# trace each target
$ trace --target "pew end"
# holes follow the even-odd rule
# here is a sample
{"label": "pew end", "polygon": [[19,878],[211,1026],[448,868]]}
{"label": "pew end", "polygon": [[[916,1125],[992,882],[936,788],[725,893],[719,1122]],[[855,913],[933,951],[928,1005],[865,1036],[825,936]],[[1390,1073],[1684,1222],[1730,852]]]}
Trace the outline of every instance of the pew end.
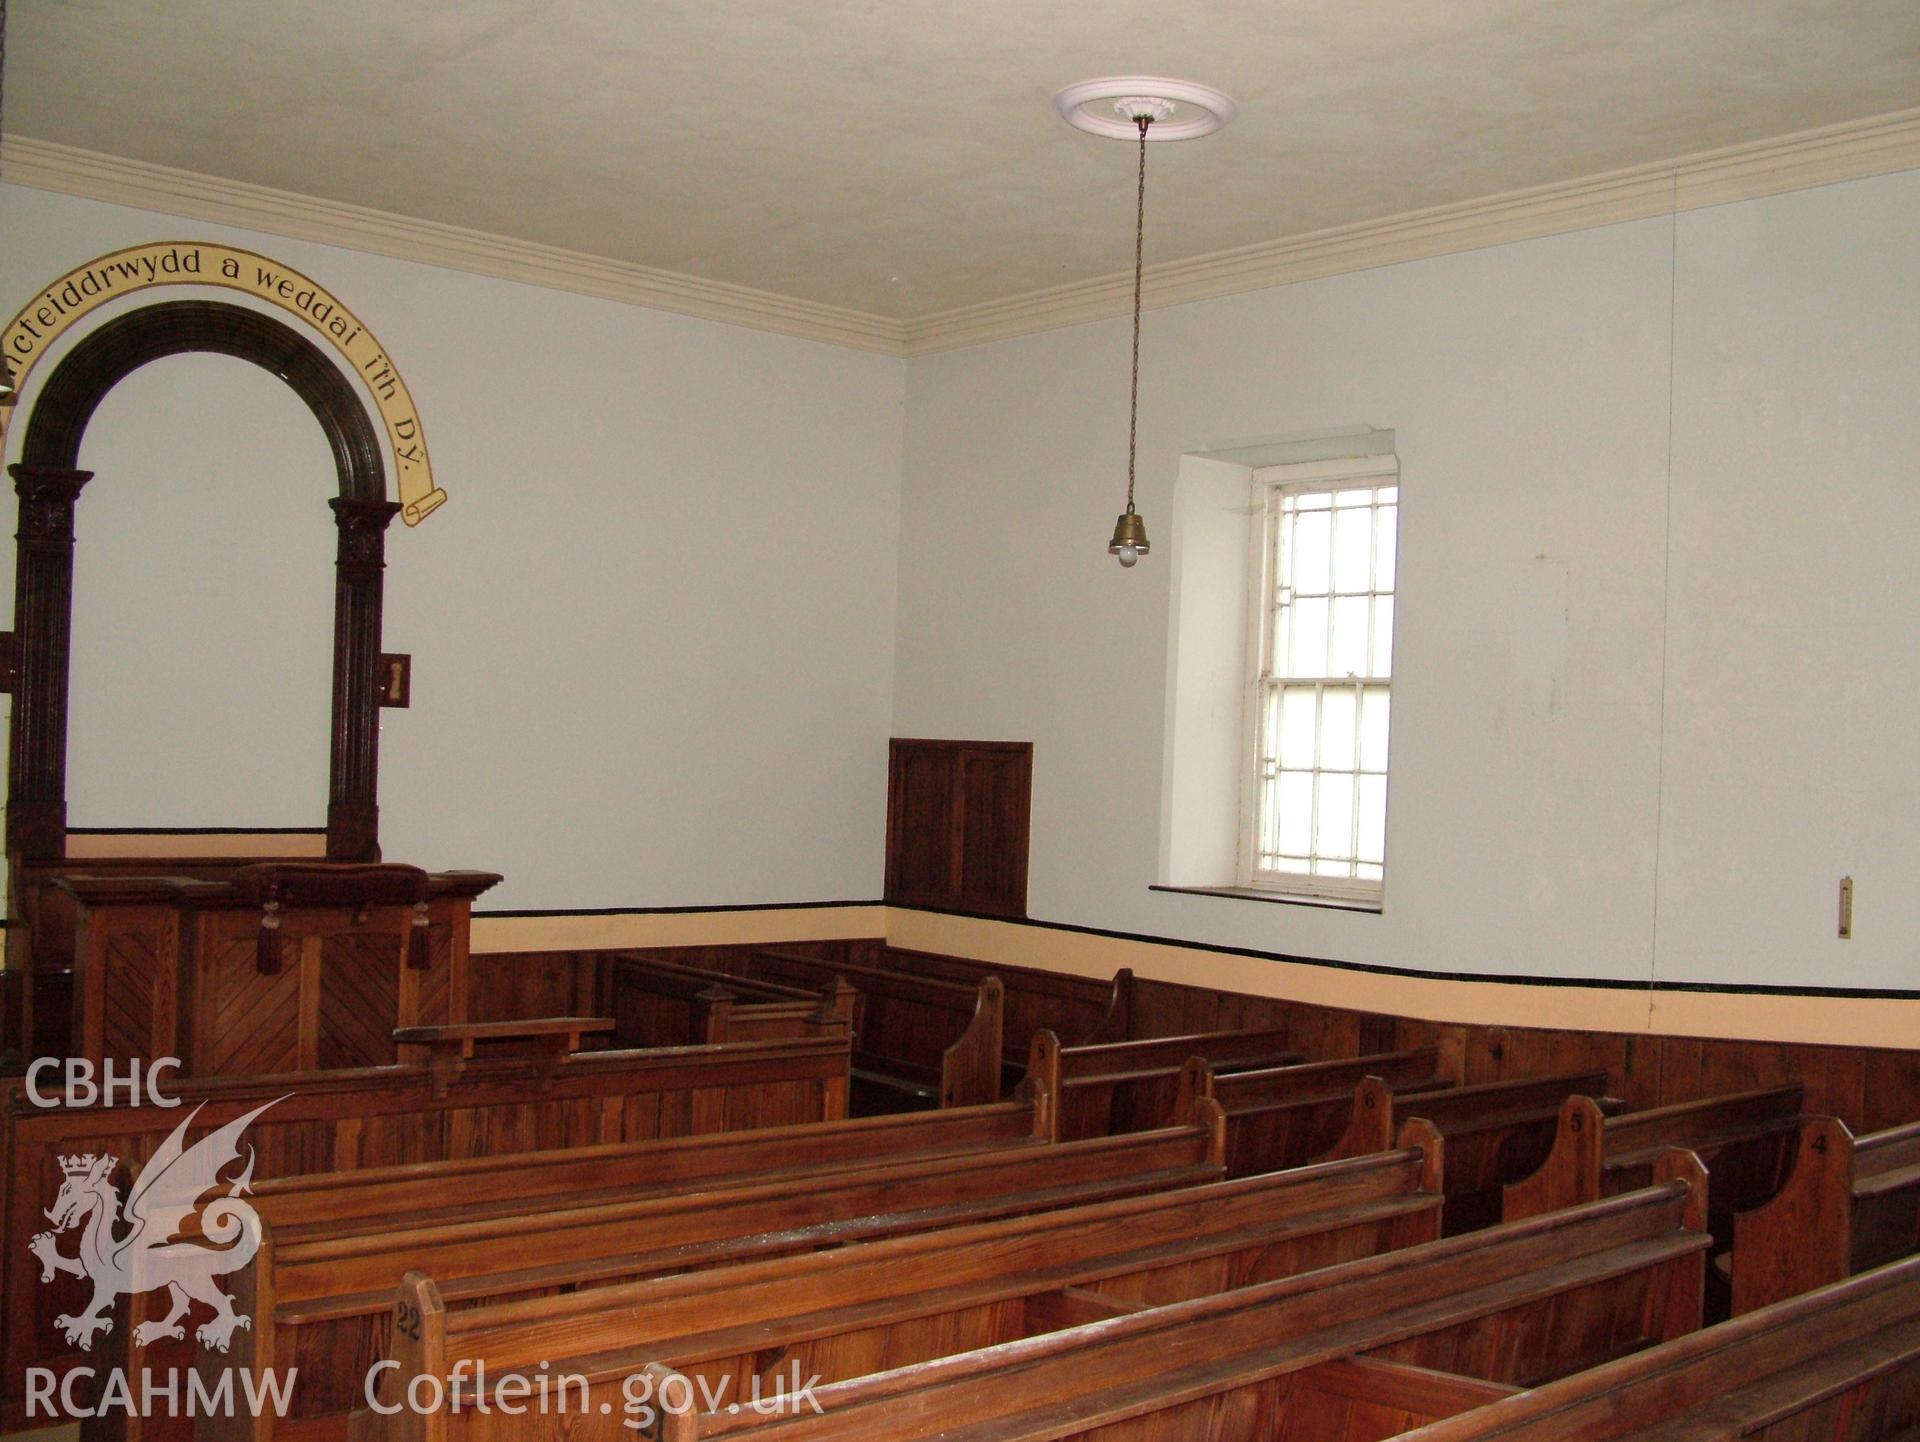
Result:
{"label": "pew end", "polygon": [[821,1025],[838,1024],[850,1037],[853,1031],[858,992],[843,975],[837,974],[822,987],[819,1014]]}
{"label": "pew end", "polygon": [[[1651,1290],[1648,1300],[1651,1322],[1649,1334],[1664,1342],[1697,1331],[1704,1323],[1707,1298],[1707,1270],[1711,1254],[1703,1251],[1671,1262],[1664,1277],[1665,1286]],[[1667,1147],[1653,1166],[1655,1185],[1680,1184],[1687,1190],[1681,1218],[1683,1229],[1704,1235],[1709,1233],[1709,1171],[1697,1153],[1684,1147]]]}
{"label": "pew end", "polygon": [[943,1107],[982,1105],[1000,1100],[1005,992],[1003,984],[996,976],[988,976],[978,984],[974,1012],[961,1036],[943,1052],[939,1104]]}
{"label": "pew end", "polygon": [[1208,1138],[1207,1159],[1209,1163],[1224,1170],[1227,1164],[1227,1121],[1225,1111],[1212,1096],[1197,1096],[1180,1112],[1179,1121],[1205,1131]]}
{"label": "pew end", "polygon": [[1079,1044],[1095,1044],[1129,1040],[1131,1033],[1135,977],[1131,968],[1120,968],[1115,974],[1110,986],[1107,1004],[1100,1020]]}
{"label": "pew end", "polygon": [[695,1442],[698,1437],[698,1414],[694,1407],[700,1393],[693,1379],[665,1365],[656,1362],[647,1364],[640,1372],[646,1383],[646,1411],[639,1413],[637,1419],[640,1423],[634,1434],[644,1442]]}
{"label": "pew end", "polygon": [[[692,1010],[695,1039],[702,1044],[720,1044],[726,1042],[732,1027],[732,1015],[737,1000],[733,990],[716,983],[698,990],[692,998]],[[645,1044],[639,1039],[622,1039],[630,1044]]]}
{"label": "pew end", "polygon": [[1775,1196],[1760,1206],[1734,1215],[1731,1266],[1731,1310],[1734,1317],[1845,1278],[1852,1269],[1852,1194],[1856,1140],[1848,1127],[1835,1117],[1813,1117],[1802,1124],[1785,1184]]}
{"label": "pew end", "polygon": [[1688,1202],[1683,1223],[1690,1231],[1708,1231],[1708,1202],[1709,1170],[1698,1154],[1689,1148],[1674,1146],[1664,1150],[1654,1167],[1654,1181],[1659,1184],[1678,1181],[1688,1189]]}
{"label": "pew end", "polygon": [[1356,1084],[1351,1118],[1341,1138],[1322,1160],[1328,1160],[1367,1155],[1387,1150],[1393,1145],[1393,1100],[1391,1091],[1381,1078],[1368,1076]]}
{"label": "pew end", "polygon": [[1061,1045],[1056,1034],[1047,1028],[1035,1033],[1030,1044],[1027,1078],[1023,1085],[1033,1087],[1037,1120],[1043,1129],[1040,1134],[1049,1142],[1056,1143],[1060,1140],[1060,1109],[1061,1087],[1060,1060]]}
{"label": "pew end", "polygon": [[1032,1120],[1031,1134],[1037,1141],[1052,1141],[1056,1139],[1055,1095],[1044,1078],[1029,1071],[1014,1087],[1010,1101],[1030,1109]]}
{"label": "pew end", "polygon": [[1413,1117],[1401,1124],[1395,1142],[1400,1150],[1419,1150],[1423,1159],[1420,1189],[1438,1195],[1444,1194],[1445,1164],[1445,1141],[1433,1123],[1424,1118]]}
{"label": "pew end", "polygon": [[441,1290],[432,1278],[417,1270],[408,1270],[396,1289],[391,1320],[390,1360],[394,1365],[381,1372],[380,1397],[383,1407],[401,1407],[384,1418],[384,1442],[443,1442],[448,1429],[444,1408],[428,1410],[406,1405],[414,1378],[427,1375],[438,1379],[446,1375],[446,1309]]}
{"label": "pew end", "polygon": [[1176,1118],[1189,1115],[1194,1102],[1201,1097],[1215,1098],[1216,1094],[1212,1069],[1205,1058],[1197,1055],[1187,1059],[1182,1066],[1174,1111]]}
{"label": "pew end", "polygon": [[277,1292],[274,1239],[269,1222],[248,1209],[236,1247],[253,1242],[253,1254],[245,1266],[228,1275],[225,1281],[235,1312],[251,1322],[234,1330],[227,1348],[217,1351],[195,1336],[192,1366],[208,1396],[217,1395],[222,1373],[231,1373],[234,1404],[193,1421],[194,1442],[270,1442],[278,1419],[269,1408],[256,1417],[243,1403],[249,1390],[261,1397],[273,1395],[269,1374],[275,1357]]}
{"label": "pew end", "polygon": [[1606,1111],[1595,1098],[1577,1094],[1568,1096],[1562,1104],[1552,1146],[1545,1161],[1534,1173],[1502,1188],[1502,1219],[1508,1221],[1521,1220],[1598,1199],[1588,1179],[1600,1175]]}

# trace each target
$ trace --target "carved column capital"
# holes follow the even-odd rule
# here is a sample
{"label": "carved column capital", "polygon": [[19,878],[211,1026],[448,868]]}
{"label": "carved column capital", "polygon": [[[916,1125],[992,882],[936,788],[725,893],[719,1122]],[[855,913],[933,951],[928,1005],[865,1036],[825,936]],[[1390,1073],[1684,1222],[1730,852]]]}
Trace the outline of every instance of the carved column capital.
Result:
{"label": "carved column capital", "polygon": [[17,540],[22,546],[44,547],[49,545],[70,550],[74,542],[74,516],[78,494],[94,473],[88,471],[17,464],[10,468],[19,500]]}
{"label": "carved column capital", "polygon": [[398,503],[382,501],[376,502],[334,498],[328,502],[334,511],[339,534],[336,564],[343,568],[350,567],[377,570],[384,568],[384,535],[391,521],[401,508]]}

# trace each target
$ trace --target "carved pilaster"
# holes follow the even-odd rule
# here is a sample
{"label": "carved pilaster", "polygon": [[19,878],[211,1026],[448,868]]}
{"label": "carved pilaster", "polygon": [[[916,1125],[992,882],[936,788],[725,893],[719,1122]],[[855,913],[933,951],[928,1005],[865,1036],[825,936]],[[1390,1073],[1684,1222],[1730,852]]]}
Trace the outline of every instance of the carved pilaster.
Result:
{"label": "carved pilaster", "polygon": [[334,650],[333,741],[330,774],[327,855],[336,860],[378,860],[377,760],[379,727],[379,658],[381,647],[385,531],[401,506],[387,501],[362,501],[331,499],[338,529]]}
{"label": "carved pilaster", "polygon": [[10,789],[7,810],[7,850],[25,859],[52,859],[65,855],[65,770],[75,507],[79,492],[92,475],[88,471],[18,464],[11,468],[19,498],[14,619],[18,664],[14,689],[9,754]]}

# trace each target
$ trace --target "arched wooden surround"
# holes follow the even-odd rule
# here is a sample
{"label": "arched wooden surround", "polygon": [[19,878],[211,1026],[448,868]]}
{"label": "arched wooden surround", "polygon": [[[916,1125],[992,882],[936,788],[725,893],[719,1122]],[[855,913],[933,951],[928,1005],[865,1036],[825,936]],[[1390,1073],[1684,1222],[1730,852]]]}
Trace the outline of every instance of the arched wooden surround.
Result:
{"label": "arched wooden surround", "polygon": [[327,841],[327,856],[342,860],[378,860],[377,755],[384,532],[400,505],[387,499],[384,468],[375,428],[349,380],[315,345],[289,326],[261,312],[221,302],[188,299],[142,306],[103,325],[76,344],[50,375],[28,418],[20,463],[11,467],[19,499],[15,599],[16,668],[9,747],[8,854],[16,860],[53,860],[65,857],[67,725],[75,507],[80,491],[93,475],[76,468],[82,438],[100,402],[124,377],[150,362],[182,353],[209,352],[247,360],[278,376],[304,401],[322,427],[335,460],[339,495],[330,501],[338,527]]}

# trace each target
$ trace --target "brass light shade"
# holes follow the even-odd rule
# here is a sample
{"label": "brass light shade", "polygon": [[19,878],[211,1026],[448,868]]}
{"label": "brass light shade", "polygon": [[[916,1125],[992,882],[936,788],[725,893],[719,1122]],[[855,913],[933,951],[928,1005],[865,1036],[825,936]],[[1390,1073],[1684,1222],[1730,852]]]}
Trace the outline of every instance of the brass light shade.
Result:
{"label": "brass light shade", "polygon": [[1143,520],[1133,509],[1129,509],[1118,516],[1107,553],[1118,557],[1123,567],[1131,567],[1141,555],[1150,553],[1150,546]]}

